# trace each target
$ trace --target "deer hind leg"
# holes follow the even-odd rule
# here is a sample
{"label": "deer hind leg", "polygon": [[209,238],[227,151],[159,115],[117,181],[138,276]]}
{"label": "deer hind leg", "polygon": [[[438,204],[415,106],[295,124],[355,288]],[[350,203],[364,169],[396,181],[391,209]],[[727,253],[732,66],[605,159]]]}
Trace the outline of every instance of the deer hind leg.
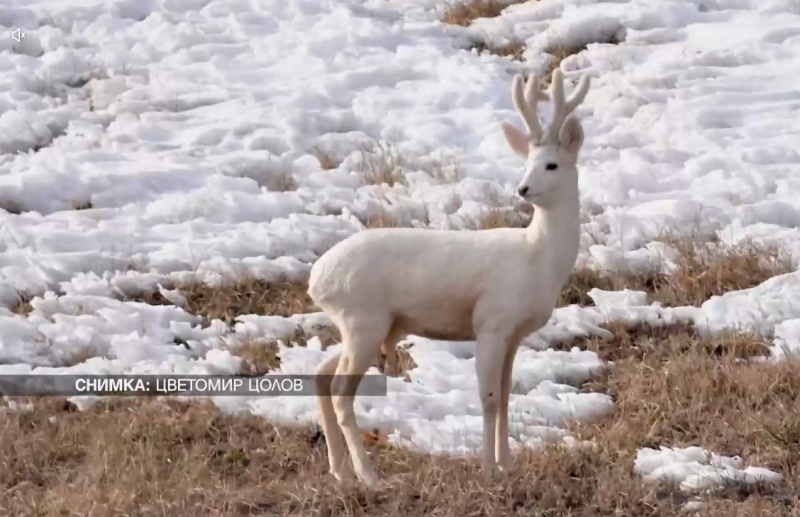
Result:
{"label": "deer hind leg", "polygon": [[397,351],[397,344],[405,337],[405,333],[400,330],[398,326],[393,326],[390,330],[388,335],[381,345],[380,354],[378,361],[378,369],[382,374],[387,375],[394,374],[389,370],[393,370],[393,366],[399,365],[399,357]]}
{"label": "deer hind leg", "polygon": [[342,431],[338,424],[331,396],[331,385],[333,377],[339,363],[339,354],[329,357],[318,369],[316,378],[317,398],[322,430],[324,434],[328,453],[330,473],[340,482],[346,477],[350,478],[353,474],[350,465],[345,456],[345,449],[346,445]]}
{"label": "deer hind leg", "polygon": [[336,374],[331,385],[332,400],[335,413],[349,451],[356,475],[366,485],[372,487],[378,485],[378,478],[366,453],[357,423],[353,406],[355,393],[363,375],[372,364],[389,331],[389,320],[382,321],[374,316],[364,322],[349,320],[343,330],[343,351],[336,368]]}

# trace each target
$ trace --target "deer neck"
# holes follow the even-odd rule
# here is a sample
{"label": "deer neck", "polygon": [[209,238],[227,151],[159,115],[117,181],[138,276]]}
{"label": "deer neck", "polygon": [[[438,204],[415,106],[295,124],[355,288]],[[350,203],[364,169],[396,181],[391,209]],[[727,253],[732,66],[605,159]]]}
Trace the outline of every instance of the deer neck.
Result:
{"label": "deer neck", "polygon": [[580,238],[580,202],[578,188],[561,196],[553,203],[545,207],[536,206],[532,220],[526,231],[526,238],[532,249],[535,260],[541,261],[559,282],[571,272],[578,253]]}

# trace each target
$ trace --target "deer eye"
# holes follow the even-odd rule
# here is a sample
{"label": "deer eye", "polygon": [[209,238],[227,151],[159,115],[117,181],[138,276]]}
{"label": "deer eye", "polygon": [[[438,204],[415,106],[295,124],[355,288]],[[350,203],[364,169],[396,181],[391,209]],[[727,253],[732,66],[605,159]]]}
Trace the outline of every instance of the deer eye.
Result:
{"label": "deer eye", "polygon": [[557,169],[558,167],[559,166],[555,163],[550,162],[545,165],[545,169],[549,171],[552,171]]}

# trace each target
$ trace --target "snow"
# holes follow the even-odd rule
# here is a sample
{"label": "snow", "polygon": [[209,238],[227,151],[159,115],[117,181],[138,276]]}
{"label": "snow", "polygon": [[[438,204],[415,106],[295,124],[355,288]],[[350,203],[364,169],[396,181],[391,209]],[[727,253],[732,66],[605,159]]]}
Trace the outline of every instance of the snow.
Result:
{"label": "snow", "polygon": [[[490,203],[511,193],[522,165],[502,141],[500,121],[518,123],[508,92],[512,73],[546,68],[555,49],[589,44],[586,50],[561,63],[568,80],[590,74],[594,86],[578,112],[587,134],[580,162],[584,238],[579,261],[609,269],[669,269],[676,251],[655,239],[666,229],[691,229],[700,236],[734,243],[745,238],[779,243],[800,260],[800,156],[796,144],[800,135],[800,5],[794,0],[545,0],[508,7],[498,18],[479,20],[468,28],[445,26],[437,20],[444,3],[436,0],[81,0],[5,0],[0,6],[2,31],[23,28],[25,40],[0,39],[0,231],[0,372],[173,373],[235,373],[242,362],[229,352],[250,339],[290,340],[319,333],[331,324],[325,315],[241,316],[231,328],[217,320],[207,325],[181,308],[186,301],[176,285],[193,280],[219,285],[240,277],[303,280],[314,260],[337,242],[362,229],[361,221],[383,210],[406,222],[459,229]],[[514,364],[511,422],[514,447],[573,440],[562,426],[567,419],[588,420],[615,410],[608,395],[580,392],[576,387],[609,365],[585,350],[554,351],[552,342],[590,335],[611,337],[600,325],[610,322],[691,323],[704,332],[747,330],[774,337],[773,360],[800,352],[800,278],[795,271],[750,289],[714,297],[696,308],[648,305],[644,293],[591,291],[597,306],[559,308],[545,329],[526,340]],[[480,446],[481,422],[474,368],[474,343],[444,343],[413,337],[409,350],[416,364],[408,382],[390,378],[387,399],[358,398],[356,408],[361,425],[388,427],[392,442],[436,453],[461,454]],[[221,397],[213,399],[224,410],[250,412],[282,423],[317,422],[314,399]],[[363,147],[375,140],[401,154],[407,185],[362,185],[352,171],[363,158]],[[688,487],[702,488],[718,477],[696,454],[672,452],[674,461],[659,471]],[[337,346],[325,350],[312,338],[306,347],[281,347],[281,373],[310,372]],[[463,49],[470,41],[527,43],[526,64]],[[455,185],[440,185],[430,170],[454,162],[462,179]],[[152,306],[120,299],[157,290],[174,306]],[[724,472],[747,480],[764,473],[725,463]],[[9,310],[21,299],[34,296],[31,314],[22,317]],[[314,154],[320,149],[342,163],[324,171]],[[661,465],[667,452],[641,452],[642,462]],[[97,356],[70,367],[68,359],[87,349]]]}
{"label": "snow", "polygon": [[776,483],[781,481],[782,475],[765,468],[749,466],[745,468],[741,457],[727,457],[696,447],[677,448],[661,447],[657,450],[648,448],[638,451],[634,464],[634,471],[648,481],[669,481],[678,485],[680,489],[689,492],[707,491],[725,487],[734,484],[747,485],[763,483]]}

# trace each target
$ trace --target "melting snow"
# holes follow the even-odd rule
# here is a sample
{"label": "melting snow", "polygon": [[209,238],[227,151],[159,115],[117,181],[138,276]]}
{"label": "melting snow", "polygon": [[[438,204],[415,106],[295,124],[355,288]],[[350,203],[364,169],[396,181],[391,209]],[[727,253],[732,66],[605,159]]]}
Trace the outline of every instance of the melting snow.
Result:
{"label": "melting snow", "polygon": [[[183,297],[168,286],[193,279],[216,284],[244,275],[266,279],[304,279],[314,260],[384,206],[406,223],[427,215],[436,226],[457,227],[499,191],[510,193],[522,165],[505,145],[498,124],[517,120],[508,93],[511,76],[525,67],[508,59],[459,49],[470,42],[525,42],[530,66],[546,67],[541,49],[588,44],[588,49],[562,63],[569,81],[584,73],[593,76],[593,87],[579,112],[587,134],[580,163],[585,237],[580,259],[609,269],[668,267],[675,251],[654,240],[664,228],[695,226],[699,234],[732,242],[745,238],[779,242],[800,257],[800,157],[796,143],[800,138],[800,8],[795,0],[630,0],[601,1],[551,0],[510,7],[502,16],[463,29],[438,22],[442,2],[431,0],[235,0],[126,0],[104,1],[6,0],[0,7],[2,31],[23,28],[26,39],[0,38],[0,293],[0,372],[235,372],[242,365],[229,351],[247,338],[264,337],[286,340],[329,324],[324,315],[281,317],[242,316],[232,329],[217,321],[206,327],[182,309]],[[748,290],[713,298],[699,307],[651,307],[642,293],[592,291],[597,307],[558,309],[547,327],[527,340],[516,360],[511,410],[515,446],[565,440],[564,419],[586,419],[614,410],[609,396],[577,392],[575,387],[606,366],[592,352],[547,350],[552,340],[609,333],[598,326],[607,321],[692,322],[708,333],[741,328],[775,336],[774,358],[800,350],[798,273],[789,273]],[[479,447],[481,425],[474,370],[474,343],[449,344],[414,338],[412,383],[391,379],[387,399],[360,398],[355,405],[362,424],[390,427],[393,441],[435,452],[460,453]],[[351,172],[367,140],[390,140],[404,156],[408,185],[363,187]],[[275,399],[217,398],[215,402],[228,411],[249,411],[280,422],[316,421],[314,400],[286,397]],[[307,347],[285,347],[280,350],[282,372],[309,372],[328,354],[313,339]],[[703,486],[711,479],[698,458],[661,470],[688,486]],[[427,164],[454,159],[464,178],[456,185],[440,185],[423,171]],[[118,299],[157,290],[175,306],[150,306]],[[99,356],[69,368],[60,367],[69,356],[89,348]],[[9,311],[21,297],[37,296],[27,317]],[[341,164],[324,171],[315,155],[321,149]],[[725,472],[755,473],[728,463]],[[282,191],[290,176],[297,189]]]}

